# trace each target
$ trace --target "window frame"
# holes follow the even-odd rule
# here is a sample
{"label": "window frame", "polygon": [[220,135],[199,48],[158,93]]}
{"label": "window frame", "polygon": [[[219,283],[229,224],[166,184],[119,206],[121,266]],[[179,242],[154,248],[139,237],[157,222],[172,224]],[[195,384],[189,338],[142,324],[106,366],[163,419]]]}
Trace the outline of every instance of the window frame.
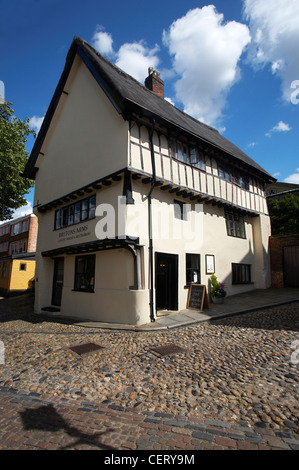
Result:
{"label": "window frame", "polygon": [[[96,200],[96,194],[92,195],[68,205],[60,208],[55,211],[54,220],[54,230],[60,230],[70,226],[74,225],[91,220],[95,218]],[[83,205],[85,204],[86,206],[83,211]],[[83,212],[85,213],[85,218],[83,218]]]}
{"label": "window frame", "polygon": [[225,219],[226,223],[227,235],[235,238],[246,239],[246,230],[244,217],[240,215],[233,212],[227,211],[225,211]]}
{"label": "window frame", "polygon": [[251,275],[251,264],[239,263],[232,263],[232,285],[237,285],[252,284]]}
{"label": "window frame", "polygon": [[[201,278],[200,259],[200,254],[196,253],[186,253],[185,259],[186,265],[186,282],[185,286],[188,287],[193,283],[201,284]],[[197,280],[196,282],[191,280],[192,278],[192,271],[197,271]],[[197,268],[192,266],[192,262],[191,259],[192,257],[197,258]],[[190,263],[188,263],[188,262],[188,257],[190,261]],[[191,273],[191,276],[188,276],[189,273]],[[189,265],[190,267],[187,266]]]}
{"label": "window frame", "polygon": [[[82,254],[75,257],[75,270],[74,283],[74,287],[73,291],[82,292],[95,293],[95,266],[96,258],[95,254],[83,255]],[[84,259],[85,267],[85,271],[79,273],[79,261]],[[78,276],[82,276],[80,275],[85,276],[84,283],[85,283],[86,279],[90,284],[82,287],[82,282],[84,281],[78,279]],[[92,259],[92,263],[91,267],[87,265]],[[93,282],[90,281],[93,280]],[[88,279],[89,276],[89,281]],[[79,286],[80,283],[80,288]]]}
{"label": "window frame", "polygon": [[[183,201],[175,200],[174,201],[174,218],[178,220],[186,221],[187,219],[187,212],[184,208],[185,204]],[[180,215],[178,209],[178,207],[180,210]]]}

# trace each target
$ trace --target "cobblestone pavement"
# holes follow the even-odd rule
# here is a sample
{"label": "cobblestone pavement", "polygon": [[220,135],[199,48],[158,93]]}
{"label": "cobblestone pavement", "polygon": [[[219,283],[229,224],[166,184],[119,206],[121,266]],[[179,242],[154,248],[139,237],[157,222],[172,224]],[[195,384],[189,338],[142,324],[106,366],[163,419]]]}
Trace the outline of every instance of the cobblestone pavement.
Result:
{"label": "cobblestone pavement", "polygon": [[[299,304],[295,303],[178,329],[155,332],[135,332],[85,328],[75,324],[35,316],[32,312],[32,298],[24,297],[0,301],[0,337],[4,359],[0,365],[0,448],[5,449],[104,449],[108,450],[141,449],[160,450],[237,449],[299,449],[298,394]],[[96,352],[80,355],[70,351],[71,346],[92,342],[102,347]],[[152,348],[169,344],[179,346],[177,354],[161,355]]]}

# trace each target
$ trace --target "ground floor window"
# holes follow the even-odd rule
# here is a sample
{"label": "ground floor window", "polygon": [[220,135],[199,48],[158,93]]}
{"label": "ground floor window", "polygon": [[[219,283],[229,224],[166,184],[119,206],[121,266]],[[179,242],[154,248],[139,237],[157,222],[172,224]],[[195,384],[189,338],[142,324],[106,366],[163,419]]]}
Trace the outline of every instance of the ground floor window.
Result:
{"label": "ground floor window", "polygon": [[89,292],[94,292],[95,263],[95,255],[87,255],[83,256],[77,256],[75,259],[75,281],[74,290]]}
{"label": "ground floor window", "polygon": [[232,263],[232,284],[246,284],[251,283],[251,265],[249,264],[242,264]]}
{"label": "ground floor window", "polygon": [[186,285],[189,285],[188,286],[192,283],[200,283],[200,255],[198,254],[188,254],[187,252],[186,257]]}

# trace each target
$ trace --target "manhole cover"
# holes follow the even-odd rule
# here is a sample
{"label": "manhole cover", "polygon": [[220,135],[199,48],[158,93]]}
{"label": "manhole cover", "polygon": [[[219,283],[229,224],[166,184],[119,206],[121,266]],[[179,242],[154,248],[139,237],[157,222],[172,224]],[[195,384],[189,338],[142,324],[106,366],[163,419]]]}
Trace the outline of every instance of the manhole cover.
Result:
{"label": "manhole cover", "polygon": [[183,353],[187,352],[185,351],[187,350],[175,344],[171,344],[173,343],[157,347],[151,348],[151,352],[152,351],[162,356],[176,354]]}
{"label": "manhole cover", "polygon": [[91,342],[90,343],[86,343],[77,345],[71,346],[67,349],[69,349],[80,356],[84,354],[89,354],[94,353],[104,348],[104,347]]}

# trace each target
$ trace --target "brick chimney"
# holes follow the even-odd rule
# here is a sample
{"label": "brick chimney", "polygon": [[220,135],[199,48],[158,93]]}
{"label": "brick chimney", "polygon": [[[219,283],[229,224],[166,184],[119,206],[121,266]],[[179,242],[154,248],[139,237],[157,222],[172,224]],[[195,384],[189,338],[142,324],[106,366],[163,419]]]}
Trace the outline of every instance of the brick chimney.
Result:
{"label": "brick chimney", "polygon": [[148,70],[148,76],[145,80],[145,86],[150,90],[154,92],[160,96],[160,97],[164,98],[164,83],[162,79],[160,77],[160,73],[153,69],[151,66]]}

